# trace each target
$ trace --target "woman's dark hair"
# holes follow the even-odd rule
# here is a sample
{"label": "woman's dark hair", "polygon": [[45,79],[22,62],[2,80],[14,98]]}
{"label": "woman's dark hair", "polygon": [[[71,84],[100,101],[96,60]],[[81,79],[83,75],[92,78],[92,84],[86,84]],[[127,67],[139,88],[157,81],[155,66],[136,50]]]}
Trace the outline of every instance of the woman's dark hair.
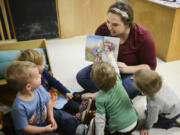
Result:
{"label": "woman's dark hair", "polygon": [[109,7],[107,14],[108,13],[112,13],[116,14],[120,16],[122,21],[125,25],[129,25],[130,29],[131,27],[132,29],[134,17],[133,10],[130,5],[126,2],[121,0],[122,1],[117,1]]}

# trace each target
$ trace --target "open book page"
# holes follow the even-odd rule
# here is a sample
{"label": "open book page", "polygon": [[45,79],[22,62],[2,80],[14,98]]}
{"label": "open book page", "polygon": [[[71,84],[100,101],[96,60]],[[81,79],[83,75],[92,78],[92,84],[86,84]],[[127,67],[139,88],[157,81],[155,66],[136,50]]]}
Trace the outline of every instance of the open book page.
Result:
{"label": "open book page", "polygon": [[[51,100],[53,104],[53,107],[56,109],[62,109],[64,106],[68,101],[66,97],[64,96],[66,95],[64,95],[56,89],[51,89],[49,92],[51,96]],[[76,91],[75,90],[71,88],[72,89],[68,88],[67,88],[72,94]]]}
{"label": "open book page", "polygon": [[115,60],[113,52],[109,52],[108,51],[107,56],[108,61],[107,62],[114,67],[115,71],[115,72],[119,74],[120,72],[119,68],[118,67],[117,62]]}
{"label": "open book page", "polygon": [[117,59],[119,46],[120,40],[120,38],[114,37],[103,36],[91,35],[87,35],[86,40],[85,57],[86,60],[91,61],[95,61],[96,57],[101,57],[103,61],[107,61],[107,59],[106,52],[109,51],[113,51],[114,56],[117,61]]}

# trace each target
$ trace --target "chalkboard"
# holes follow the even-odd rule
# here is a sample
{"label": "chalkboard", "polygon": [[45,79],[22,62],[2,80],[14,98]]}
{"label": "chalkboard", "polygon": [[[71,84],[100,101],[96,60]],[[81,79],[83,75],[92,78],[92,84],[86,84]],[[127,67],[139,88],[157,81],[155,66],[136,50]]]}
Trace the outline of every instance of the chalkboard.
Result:
{"label": "chalkboard", "polygon": [[14,26],[15,28],[16,37],[18,41],[30,40],[35,39],[40,39],[44,38],[47,39],[51,38],[55,38],[59,37],[58,30],[57,16],[56,7],[56,1],[54,0],[9,0],[9,3],[12,14]]}

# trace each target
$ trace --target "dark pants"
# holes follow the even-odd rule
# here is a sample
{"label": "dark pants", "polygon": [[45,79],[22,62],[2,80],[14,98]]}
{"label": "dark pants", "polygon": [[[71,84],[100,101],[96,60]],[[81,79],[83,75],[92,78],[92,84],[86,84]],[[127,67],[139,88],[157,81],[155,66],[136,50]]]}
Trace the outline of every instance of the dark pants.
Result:
{"label": "dark pants", "polygon": [[69,100],[67,104],[60,110],[62,110],[69,113],[74,115],[75,114],[79,112],[80,110],[80,104],[73,100]]}
{"label": "dark pants", "polygon": [[59,130],[63,132],[67,135],[75,135],[76,131],[77,128],[80,123],[79,120],[78,120],[70,114],[61,110],[57,109],[59,110],[54,110],[54,117],[57,123],[58,127]]}
{"label": "dark pants", "polygon": [[133,132],[124,133],[118,132],[113,133],[108,135],[129,135]]}
{"label": "dark pants", "polygon": [[[90,78],[90,74],[92,67],[92,65],[90,65],[82,69],[78,72],[76,77],[79,84],[84,88],[86,92],[91,92],[93,93],[98,91],[97,87],[95,85],[91,80]],[[124,87],[128,94],[131,99],[132,99],[138,95],[139,94],[141,93],[135,89],[137,88],[135,88],[133,80],[130,78],[134,75],[130,74],[121,74],[122,82]]]}
{"label": "dark pants", "polygon": [[57,133],[53,132],[49,132],[47,133],[35,134],[38,135],[60,135]]}
{"label": "dark pants", "polygon": [[159,128],[168,129],[173,127],[176,120],[176,119],[180,117],[180,114],[171,119],[168,119],[162,116],[159,116],[158,118],[158,122],[153,125],[153,127]]}

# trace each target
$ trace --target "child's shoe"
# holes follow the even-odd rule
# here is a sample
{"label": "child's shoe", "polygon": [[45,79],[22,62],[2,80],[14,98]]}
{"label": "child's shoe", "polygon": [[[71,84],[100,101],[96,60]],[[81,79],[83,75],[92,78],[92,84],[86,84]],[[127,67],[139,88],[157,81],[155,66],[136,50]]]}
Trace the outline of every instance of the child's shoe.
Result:
{"label": "child's shoe", "polygon": [[87,110],[88,112],[90,110],[92,103],[92,98],[88,98],[87,100],[83,100],[81,103],[82,110],[81,111]]}
{"label": "child's shoe", "polygon": [[88,129],[87,135],[95,135],[95,118],[91,119]]}
{"label": "child's shoe", "polygon": [[175,120],[177,121],[175,121],[177,126],[180,127],[180,117]]}
{"label": "child's shoe", "polygon": [[85,109],[84,111],[76,113],[75,117],[79,120],[82,122],[80,123],[84,123],[84,120],[86,116],[87,112]]}
{"label": "child's shoe", "polygon": [[78,119],[83,123],[87,123],[88,121],[88,120],[90,113],[89,114],[92,103],[92,98],[88,98],[90,99],[84,100],[81,102],[81,107],[80,112],[76,113],[76,115],[75,115],[77,119]]}
{"label": "child's shoe", "polygon": [[95,118],[91,119],[91,120],[87,129],[86,130],[84,135],[95,135]]}
{"label": "child's shoe", "polygon": [[74,92],[73,95],[73,100],[74,100],[79,103],[81,103],[82,99],[81,100],[81,95],[85,93],[85,91],[81,91],[83,92]]}
{"label": "child's shoe", "polygon": [[85,135],[88,129],[88,126],[84,124],[79,124],[76,130],[76,131],[75,135]]}
{"label": "child's shoe", "polygon": [[87,124],[81,124],[77,126],[79,127],[77,127],[75,135],[95,135],[95,119],[93,118],[90,122],[89,126],[85,125]]}
{"label": "child's shoe", "polygon": [[76,118],[81,121],[81,122],[85,124],[89,123],[91,119],[95,117],[95,111],[89,111],[85,110],[85,111],[77,113],[76,114]]}

